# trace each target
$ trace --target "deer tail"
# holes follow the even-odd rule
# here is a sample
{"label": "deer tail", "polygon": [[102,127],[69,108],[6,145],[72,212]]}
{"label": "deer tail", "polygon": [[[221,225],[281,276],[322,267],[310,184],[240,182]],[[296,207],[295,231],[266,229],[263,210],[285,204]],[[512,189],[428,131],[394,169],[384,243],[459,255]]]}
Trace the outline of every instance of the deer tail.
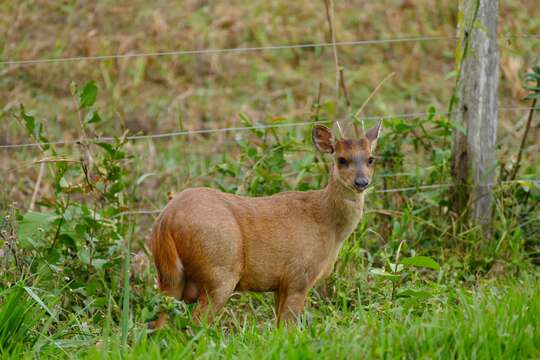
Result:
{"label": "deer tail", "polygon": [[156,222],[150,240],[150,247],[158,273],[158,282],[160,290],[165,293],[181,300],[184,286],[184,271],[182,263],[176,248],[173,236],[164,224],[164,218],[162,214]]}

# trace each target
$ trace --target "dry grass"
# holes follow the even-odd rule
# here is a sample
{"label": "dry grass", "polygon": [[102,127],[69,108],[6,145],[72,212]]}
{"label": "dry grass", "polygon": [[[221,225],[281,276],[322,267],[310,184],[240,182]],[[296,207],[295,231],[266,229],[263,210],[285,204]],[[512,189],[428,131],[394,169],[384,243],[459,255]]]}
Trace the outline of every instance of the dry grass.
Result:
{"label": "dry grass", "polygon": [[[21,66],[0,66],[0,99],[1,143],[24,142],[28,140],[12,116],[22,102],[47,123],[51,138],[75,138],[79,136],[77,122],[70,93],[70,84],[96,79],[101,93],[98,104],[106,121],[99,129],[99,134],[120,134],[125,127],[132,133],[145,133],[238,125],[238,113],[245,113],[260,123],[280,117],[293,121],[307,118],[320,81],[323,85],[322,100],[332,100],[334,77],[331,48],[216,55],[173,56]],[[2,59],[26,59],[192,49],[261,46],[329,41],[329,34],[322,1],[302,2],[268,1],[245,2],[236,0],[227,2],[185,1],[180,4],[164,1],[150,3],[143,1],[52,2],[43,0],[0,3],[0,55]],[[396,75],[367,106],[364,115],[400,113],[422,111],[429,105],[445,110],[453,88],[455,78],[449,77],[454,61],[452,40],[345,47],[340,48],[340,56],[354,109],[359,106],[383,77],[395,70]],[[426,35],[455,35],[456,1],[414,0],[360,1],[336,2],[336,27],[338,40],[344,41]],[[534,0],[501,2],[500,34],[502,78],[500,89],[500,103],[506,105],[523,105],[522,75],[528,67],[538,62],[540,39],[511,38],[512,34],[540,33],[540,9]],[[9,185],[3,196],[14,201],[30,198],[38,170],[36,166],[19,167],[36,153],[29,151],[1,151],[0,170],[7,174],[3,179]],[[520,136],[526,113],[501,113],[501,157],[510,157]],[[232,135],[213,135],[208,139],[198,136],[191,139],[187,148],[196,152],[212,152],[209,144],[229,142]],[[149,160],[140,171],[145,172],[167,172],[158,161]],[[532,161],[540,146],[538,140],[526,149],[526,161]],[[139,152],[152,151],[153,145],[138,143]],[[158,148],[176,146],[173,141],[157,143]],[[338,113],[344,114],[345,107],[342,103]]]}

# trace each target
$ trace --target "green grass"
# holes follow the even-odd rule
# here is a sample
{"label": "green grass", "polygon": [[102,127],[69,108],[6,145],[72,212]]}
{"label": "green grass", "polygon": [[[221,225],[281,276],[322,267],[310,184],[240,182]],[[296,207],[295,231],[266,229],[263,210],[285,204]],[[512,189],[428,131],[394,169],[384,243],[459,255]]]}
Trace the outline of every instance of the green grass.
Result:
{"label": "green grass", "polygon": [[[148,335],[141,324],[137,323],[131,333],[130,346],[122,358],[145,359],[178,358],[199,358],[208,359],[223,358],[262,359],[375,358],[394,359],[399,358],[422,359],[531,359],[540,357],[540,284],[538,275],[524,275],[515,280],[486,281],[476,287],[468,288],[447,286],[437,301],[428,306],[413,306],[407,309],[401,302],[381,304],[371,302],[367,305],[345,308],[335,304],[327,304],[321,308],[311,307],[301,323],[296,327],[275,329],[272,317],[259,316],[230,304],[228,314],[235,312],[234,317],[243,320],[233,325],[227,325],[231,315],[225,315],[212,326],[205,328],[179,329],[185,314],[180,314],[172,325],[165,329]],[[63,354],[52,344],[42,349],[41,357],[121,358],[122,349],[119,337],[112,334],[108,340],[97,336],[86,340],[73,349],[67,348]],[[105,343],[111,344],[104,350]]]}

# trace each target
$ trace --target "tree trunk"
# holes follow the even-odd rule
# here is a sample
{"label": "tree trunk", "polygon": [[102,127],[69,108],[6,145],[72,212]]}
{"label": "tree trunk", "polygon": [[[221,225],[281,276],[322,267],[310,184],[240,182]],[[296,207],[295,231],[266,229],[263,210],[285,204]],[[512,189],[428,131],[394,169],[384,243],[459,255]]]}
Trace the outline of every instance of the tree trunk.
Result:
{"label": "tree trunk", "polygon": [[452,162],[452,170],[457,187],[453,203],[454,210],[461,214],[466,212],[474,224],[482,225],[486,238],[490,236],[492,217],[492,205],[493,201],[492,188],[495,180],[496,160],[496,138],[498,110],[497,105],[497,93],[499,78],[499,56],[497,42],[497,30],[498,0],[463,0],[460,4],[460,16],[458,48],[456,52],[459,71],[455,96],[450,107],[454,121],[458,124],[453,135]]}

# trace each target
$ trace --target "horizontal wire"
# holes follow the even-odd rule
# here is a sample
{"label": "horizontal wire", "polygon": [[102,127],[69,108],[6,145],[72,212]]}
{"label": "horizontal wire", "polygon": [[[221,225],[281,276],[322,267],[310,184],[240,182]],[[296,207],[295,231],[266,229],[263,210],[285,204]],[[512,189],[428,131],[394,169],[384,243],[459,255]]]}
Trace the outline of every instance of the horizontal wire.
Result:
{"label": "horizontal wire", "polygon": [[160,209],[162,210],[139,210],[127,211],[121,212],[113,216],[113,218],[114,218],[126,215],[148,215],[160,213],[165,209]]}
{"label": "horizontal wire", "polygon": [[[314,48],[319,47],[329,47],[335,44],[331,42],[325,42],[323,43],[289,44],[265,46],[253,47],[227,48],[184,50],[178,50],[158,52],[140,53],[133,53],[110,55],[82,56],[55,58],[33,59],[8,60],[0,61],[0,65],[28,65],[50,63],[57,63],[81,61],[100,61],[114,59],[123,59],[147,57],[174,56],[205,54],[239,53],[261,51],[292,49]],[[458,40],[457,36],[420,36],[416,37],[410,37],[382,39],[346,41],[335,42],[336,46],[375,45],[378,44],[429,41],[446,40]],[[520,34],[509,37],[534,38],[540,38],[539,34]]]}
{"label": "horizontal wire", "polygon": [[540,110],[540,106],[535,106],[537,107],[499,107],[498,110],[507,111],[514,111],[531,110]]}
{"label": "horizontal wire", "polygon": [[[289,44],[268,46],[212,49],[180,50],[159,52],[139,53],[133,53],[110,55],[82,56],[58,58],[10,60],[0,61],[0,65],[27,65],[49,63],[55,63],[81,61],[96,61],[114,59],[122,59],[148,57],[169,56],[175,56],[207,54],[239,53],[261,51],[289,49],[315,48],[318,47],[329,47],[335,45],[331,42],[325,42],[323,43]],[[419,36],[417,37],[409,37],[385,39],[345,41],[335,42],[336,46],[346,46],[369,45],[392,43],[414,42],[444,40],[456,40],[457,36]]]}
{"label": "horizontal wire", "polygon": [[[375,190],[374,193],[394,193],[399,192],[414,191],[421,192],[425,190],[440,189],[452,187],[457,186],[454,184],[433,184],[429,185],[425,185],[397,188],[380,190]],[[136,210],[121,212],[112,217],[119,217],[125,215],[149,215],[161,213],[165,209],[149,210]],[[506,184],[510,184],[522,182],[536,182],[540,183],[540,179],[519,179],[517,180],[505,181],[498,183],[493,183],[488,185]]]}
{"label": "horizontal wire", "polygon": [[[284,127],[305,126],[330,122],[328,121],[305,121],[303,122],[268,124],[262,124],[253,126],[206,129],[173,132],[156,134],[139,135],[129,136],[125,138],[128,140],[155,139],[180,136],[198,134],[218,133],[236,131],[246,131],[259,129],[278,128]],[[79,144],[83,141],[80,139],[74,140],[58,141],[38,143],[8,144],[4,144],[0,145],[0,148],[12,148],[37,147],[47,145],[56,145]],[[418,113],[409,113],[381,116],[371,116],[362,118],[359,120],[375,120],[382,119],[405,118],[411,118],[429,115],[433,113],[427,112],[420,112]],[[116,138],[108,136],[107,137],[103,137],[87,139],[87,141],[96,142],[110,142],[115,140]],[[437,113],[434,115],[447,115],[450,113]]]}
{"label": "horizontal wire", "polygon": [[376,193],[389,193],[400,192],[416,190],[426,190],[431,189],[446,188],[456,186],[453,184],[435,184],[431,185],[425,185],[406,187],[402,188],[390,189],[379,190],[373,191]]}
{"label": "horizontal wire", "polygon": [[[246,131],[260,129],[301,126],[305,126],[329,122],[327,121],[305,121],[302,122],[270,124],[266,124],[244,127],[237,127],[221,128],[181,131],[165,133],[141,135],[135,135],[126,137],[127,140],[155,139],[198,134],[218,133],[236,131]],[[50,142],[36,143],[8,144],[1,144],[0,149],[11,149],[31,147],[38,147],[46,145],[61,145],[78,144],[82,143],[82,139],[75,140],[55,141]],[[402,118],[409,119],[434,114],[430,112],[419,112],[417,113],[408,113],[380,116],[369,116],[358,120],[372,120]],[[110,142],[115,140],[116,138],[110,136],[87,139],[87,141],[96,142]],[[498,111],[514,111],[531,110],[531,107],[500,107]],[[451,115],[447,112],[435,113],[434,115],[442,116]]]}

